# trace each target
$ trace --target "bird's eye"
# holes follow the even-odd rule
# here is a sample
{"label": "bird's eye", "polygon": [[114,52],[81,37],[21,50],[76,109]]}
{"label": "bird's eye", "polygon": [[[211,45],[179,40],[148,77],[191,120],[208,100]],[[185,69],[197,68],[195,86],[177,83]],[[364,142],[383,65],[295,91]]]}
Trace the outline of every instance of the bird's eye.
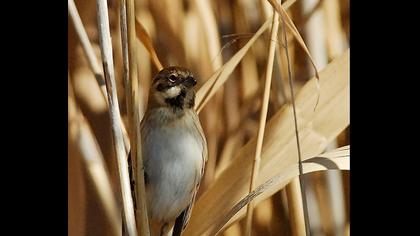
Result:
{"label": "bird's eye", "polygon": [[173,83],[174,82],[176,81],[176,77],[174,75],[170,75],[168,79],[169,79],[169,81]]}

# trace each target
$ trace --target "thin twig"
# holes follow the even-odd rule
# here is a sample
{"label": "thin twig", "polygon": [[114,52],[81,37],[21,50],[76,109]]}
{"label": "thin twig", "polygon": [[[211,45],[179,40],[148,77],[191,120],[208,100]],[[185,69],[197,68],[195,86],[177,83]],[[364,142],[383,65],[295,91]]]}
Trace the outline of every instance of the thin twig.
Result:
{"label": "thin twig", "polygon": [[287,60],[288,70],[288,79],[291,92],[291,98],[293,111],[294,123],[295,132],[298,152],[298,161],[300,185],[303,206],[304,216],[306,235],[310,235],[310,228],[307,203],[306,197],[304,180],[301,153],[298,128],[296,111],[294,93],[292,77],[291,72],[291,67],[289,55],[288,50],[288,46],[286,29],[286,25],[282,14],[281,18],[284,42],[285,46],[285,52]]}
{"label": "thin twig", "polygon": [[141,148],[140,120],[139,107],[139,96],[138,75],[136,58],[137,54],[136,39],[136,30],[135,9],[134,0],[126,0],[127,17],[128,43],[129,52],[128,56],[129,62],[129,78],[131,85],[131,96],[132,112],[131,127],[133,129],[132,149],[131,153],[132,157],[132,162],[135,172],[134,170],[136,200],[138,209],[137,208],[136,214],[140,230],[141,236],[149,236],[150,234],[147,212],[146,195],[145,191],[144,170]]}
{"label": "thin twig", "polygon": [[[263,141],[267,115],[269,99],[271,83],[273,67],[274,59],[276,44],[274,41],[270,41],[269,48],[268,60],[266,70],[266,75],[262,106],[260,117],[255,155],[254,160],[251,179],[249,190],[250,193],[255,187],[259,171]],[[247,211],[246,226],[245,235],[250,236],[252,231],[252,223],[254,202],[252,200],[247,207]],[[278,13],[274,11],[271,32],[271,39],[276,39],[277,37],[279,22],[279,17]]]}
{"label": "thin twig", "polygon": [[104,72],[109,106],[109,111],[114,148],[117,159],[121,188],[124,223],[129,236],[136,236],[137,232],[134,214],[133,201],[131,193],[129,175],[128,170],[127,157],[124,145],[123,136],[120,124],[120,113],[118,105],[117,93],[114,72],[111,36],[109,26],[108,11],[107,0],[97,0],[97,11],[100,45]]}
{"label": "thin twig", "polygon": [[[68,0],[68,9],[71,20],[72,21],[77,34],[88,61],[90,67],[95,76],[96,80],[101,91],[104,99],[108,106],[107,96],[107,92],[106,88],[105,83],[100,66],[86,32],[77,9],[75,5],[74,0]],[[129,144],[128,135],[125,127],[121,119],[120,121],[120,125],[122,128],[125,149],[128,154]]]}

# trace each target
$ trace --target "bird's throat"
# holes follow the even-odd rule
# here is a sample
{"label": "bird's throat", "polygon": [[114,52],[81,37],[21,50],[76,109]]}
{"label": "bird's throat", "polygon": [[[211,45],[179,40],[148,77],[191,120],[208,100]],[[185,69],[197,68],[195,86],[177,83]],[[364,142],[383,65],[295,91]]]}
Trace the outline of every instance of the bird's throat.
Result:
{"label": "bird's throat", "polygon": [[171,107],[175,109],[178,109],[183,110],[184,106],[185,97],[186,95],[185,91],[182,90],[178,96],[171,98],[165,98],[165,103],[169,105]]}

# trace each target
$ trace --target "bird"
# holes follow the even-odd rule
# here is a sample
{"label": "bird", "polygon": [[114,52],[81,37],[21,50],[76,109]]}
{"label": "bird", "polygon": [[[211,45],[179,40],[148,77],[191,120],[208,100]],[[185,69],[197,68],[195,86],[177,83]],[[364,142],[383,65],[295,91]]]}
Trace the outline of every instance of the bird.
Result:
{"label": "bird", "polygon": [[195,200],[205,168],[205,164],[208,157],[207,142],[198,115],[194,109],[195,101],[195,93],[194,88],[197,82],[192,72],[185,68],[177,66],[170,66],[159,71],[154,77],[150,87],[147,107],[140,124],[141,134],[142,154],[144,166],[144,174],[147,205],[151,236],[180,236],[188,223]]}

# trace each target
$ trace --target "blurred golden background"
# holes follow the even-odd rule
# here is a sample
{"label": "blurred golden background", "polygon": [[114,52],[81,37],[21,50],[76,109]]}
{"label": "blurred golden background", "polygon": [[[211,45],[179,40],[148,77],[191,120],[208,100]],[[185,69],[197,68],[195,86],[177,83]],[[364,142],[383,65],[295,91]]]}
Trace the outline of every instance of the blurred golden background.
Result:
{"label": "blurred golden background", "polygon": [[[269,27],[253,44],[200,113],[200,119],[207,137],[209,156],[203,181],[191,221],[184,235],[210,235],[211,229],[218,221],[212,218],[220,218],[248,193],[263,97],[270,43],[276,44],[267,117],[267,127],[262,148],[262,162],[256,187],[297,162],[297,152],[291,108],[291,93],[288,81],[288,69],[281,21],[276,41],[272,39]],[[336,151],[349,150],[349,61],[349,0],[297,0],[288,2],[287,13],[300,33],[320,74],[320,90],[314,89],[314,70],[307,55],[289,30],[287,34],[291,73],[294,85],[303,160],[325,153],[341,159]],[[120,184],[112,137],[108,106],[95,74],[83,48],[72,20],[69,14],[68,33],[69,120],[68,159],[68,235],[114,235],[115,227],[109,218],[104,203],[105,195],[110,194],[120,200]],[[158,57],[164,66],[177,65],[189,68],[198,78],[198,89],[242,48],[274,13],[273,8],[267,0],[186,0],[182,1],[166,0],[135,0],[135,17],[143,25],[151,39]],[[345,167],[339,166],[341,170],[315,171],[304,175],[311,235],[349,235],[349,173],[347,160]],[[252,225],[252,235],[304,235],[302,228],[302,209],[299,193],[298,178],[292,176],[285,181],[286,187],[279,183],[256,199]],[[117,94],[123,123],[129,128],[127,113],[120,20],[119,15],[119,1],[108,0],[108,4]],[[101,74],[102,68],[97,16],[96,0],[75,0],[76,7],[96,58]],[[137,39],[137,63],[139,87],[139,112],[141,117],[146,109],[149,85],[154,74],[158,71],[142,43]],[[245,206],[242,213],[224,227],[221,234],[226,236],[245,235]],[[313,108],[318,92],[320,101],[314,113]],[[97,183],[109,186],[98,190]]]}

